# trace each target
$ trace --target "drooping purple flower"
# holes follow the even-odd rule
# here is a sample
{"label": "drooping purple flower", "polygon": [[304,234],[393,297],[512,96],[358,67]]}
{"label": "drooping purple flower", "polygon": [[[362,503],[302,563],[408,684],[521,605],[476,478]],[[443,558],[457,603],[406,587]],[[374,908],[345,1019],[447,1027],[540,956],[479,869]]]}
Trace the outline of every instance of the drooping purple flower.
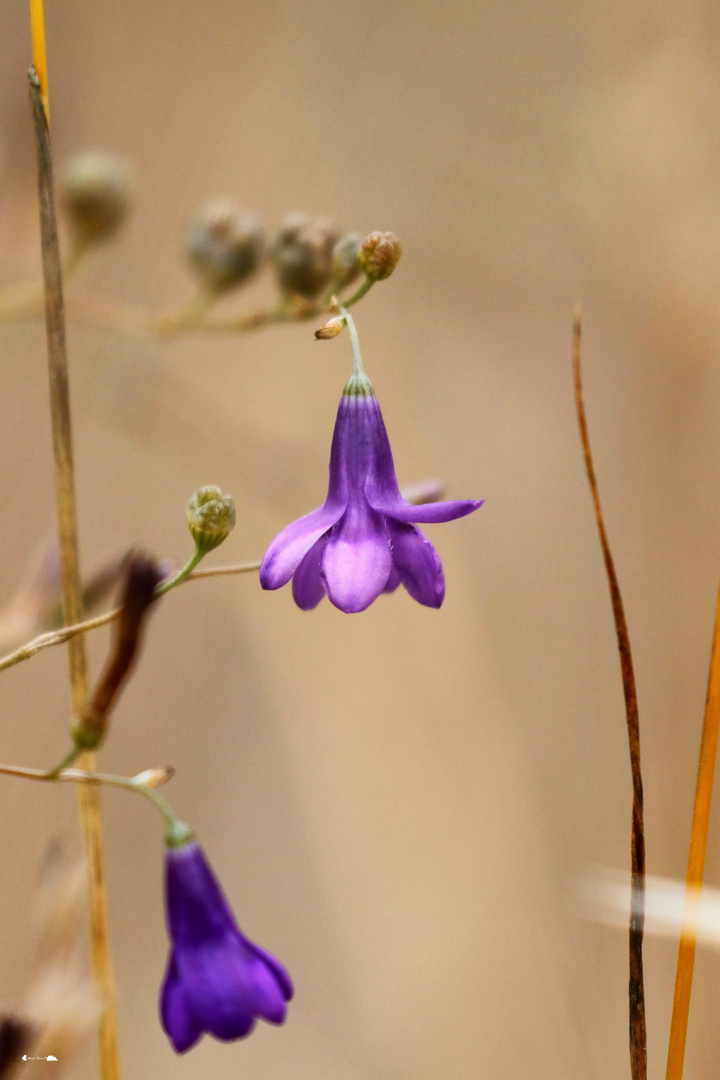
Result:
{"label": "drooping purple flower", "polygon": [[193,1046],[205,1031],[224,1041],[246,1037],[251,1031],[258,1016],[276,1025],[284,1022],[287,1003],[293,997],[293,987],[289,976],[278,960],[245,937],[239,929],[219,884],[197,843],[192,840],[178,847],[168,846],[166,850],[165,878],[166,921],[171,944],[170,953],[161,991],[160,1008],[163,1027],[177,1052],[183,1053]]}
{"label": "drooping purple flower", "polygon": [[341,398],[331,448],[328,495],[323,506],[288,526],[271,542],[261,563],[260,580],[263,589],[278,589],[292,579],[293,599],[302,610],[314,609],[326,593],[333,604],[348,614],[366,609],[383,592],[393,592],[401,583],[420,604],[439,609],[445,596],[445,583],[440,557],[416,524],[442,522],[465,516],[483,505],[481,501],[463,500],[415,505],[401,497],[385,426],[373,388],[362,367],[352,319],[344,312],[353,345],[354,370]]}

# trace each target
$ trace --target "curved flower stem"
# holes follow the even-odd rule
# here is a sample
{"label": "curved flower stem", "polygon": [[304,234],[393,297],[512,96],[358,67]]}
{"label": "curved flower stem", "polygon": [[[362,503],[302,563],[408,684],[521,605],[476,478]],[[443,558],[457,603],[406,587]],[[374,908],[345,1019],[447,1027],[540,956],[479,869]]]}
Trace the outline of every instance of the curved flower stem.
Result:
{"label": "curved flower stem", "polygon": [[347,308],[352,307],[368,293],[375,283],[376,279],[373,279],[366,277],[366,279],[356,292],[348,299],[342,302],[342,307]]}
{"label": "curved flower stem", "polygon": [[347,310],[345,306],[340,306],[340,314],[344,319],[348,329],[351,343],[353,362],[353,376],[365,376],[360,349],[359,340],[356,327],[353,319]]}
{"label": "curved flower stem", "polygon": [[159,598],[167,593],[172,589],[186,580],[204,556],[205,552],[196,546],[194,553],[183,567],[174,575],[155,589],[155,596]]}
{"label": "curved flower stem", "polygon": [[[46,648],[65,643],[76,636],[109,624],[119,617],[121,609],[118,607],[93,618],[40,635],[27,644],[0,659],[0,672],[33,657],[36,653]],[[260,561],[250,563],[219,567],[206,568],[190,572],[180,579],[178,574],[172,579],[174,587],[183,582],[218,576],[228,576],[259,571]],[[159,588],[169,591],[163,583]]]}
{"label": "curved flower stem", "polygon": [[111,774],[89,772],[83,769],[64,768],[57,770],[40,770],[15,766],[0,765],[0,774],[44,782],[69,782],[96,786],[101,785],[112,786],[137,792],[152,802],[162,815],[168,827],[172,828],[178,825],[179,819],[169,802],[150,785],[141,781],[138,777],[124,777]]}
{"label": "curved flower stem", "polygon": [[575,312],[573,331],[573,368],[575,399],[587,475],[592,497],[610,593],[618,646],[624,694],[633,792],[631,824],[631,878],[634,901],[631,909],[629,931],[629,1027],[631,1072],[633,1080],[647,1080],[647,1057],[643,957],[643,941],[645,898],[645,846],[638,704],[629,634],[618,580],[604,522],[592,457],[582,391],[581,370],[581,310],[579,305]]}

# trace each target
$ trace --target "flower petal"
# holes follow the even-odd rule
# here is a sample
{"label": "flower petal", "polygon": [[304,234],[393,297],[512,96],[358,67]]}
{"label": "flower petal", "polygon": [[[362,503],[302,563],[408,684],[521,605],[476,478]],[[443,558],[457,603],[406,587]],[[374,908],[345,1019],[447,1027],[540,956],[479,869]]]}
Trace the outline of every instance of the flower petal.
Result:
{"label": "flower petal", "polygon": [[445,581],[440,559],[432,544],[418,529],[413,526],[388,518],[385,523],[390,541],[393,563],[402,583],[412,597],[425,606],[440,608],[445,594]]}
{"label": "flower petal", "polygon": [[203,946],[209,941],[223,940],[228,934],[239,933],[233,914],[211,869],[199,845],[193,841],[181,847],[166,849],[165,869],[166,885],[166,909],[169,934],[175,946],[182,948]]}
{"label": "flower petal", "polygon": [[418,505],[407,502],[401,495],[397,481],[392,453],[379,405],[373,396],[368,399],[368,411],[367,426],[372,429],[374,448],[373,466],[368,472],[364,487],[365,495],[370,506],[383,515],[403,522],[436,523],[448,521],[465,516],[482,506],[482,500],[458,500]]}
{"label": "flower petal", "polygon": [[260,959],[271,971],[282,992],[284,1000],[288,1001],[292,999],[294,995],[294,987],[291,979],[285,968],[275,956],[248,939],[244,938],[245,946]]}
{"label": "flower petal", "polygon": [[257,999],[251,968],[251,959],[238,932],[237,936],[193,950],[176,950],[177,966],[192,1013],[204,1030],[224,1041],[241,1038],[249,1034],[255,1024]]}
{"label": "flower petal", "polygon": [[374,477],[369,477],[364,488],[367,500],[371,507],[387,517],[391,517],[398,521],[409,523],[441,523],[463,517],[473,512],[481,506],[484,500],[457,500],[417,505],[406,502],[398,492],[397,499],[386,491],[380,491],[376,486]]}
{"label": "flower petal", "polygon": [[176,1052],[184,1053],[196,1043],[202,1034],[202,1027],[193,1014],[185,995],[178,973],[174,952],[171,952],[161,991],[160,1010],[162,1026],[171,1041]]}
{"label": "flower petal", "polygon": [[265,589],[278,589],[288,582],[309,550],[340,518],[345,510],[346,502],[333,502],[327,501],[325,505],[286,527],[271,543],[265,553],[260,570],[260,584]]}
{"label": "flower petal", "polygon": [[329,537],[322,561],[322,576],[330,601],[343,612],[352,613],[366,609],[384,589],[388,581],[392,564],[388,541],[382,517],[369,507],[362,496],[353,502]]}
{"label": "flower petal", "polygon": [[397,589],[400,584],[400,577],[394,566],[391,569],[387,582],[383,591],[386,593],[392,593]]}
{"label": "flower petal", "polygon": [[321,579],[321,562],[327,541],[326,534],[312,546],[303,558],[293,576],[292,591],[295,602],[300,609],[306,611],[314,609],[325,596],[325,588]]}
{"label": "flower petal", "polygon": [[251,968],[255,993],[255,1014],[275,1024],[283,1024],[286,1014],[286,999],[273,972],[260,958],[256,956],[251,963]]}

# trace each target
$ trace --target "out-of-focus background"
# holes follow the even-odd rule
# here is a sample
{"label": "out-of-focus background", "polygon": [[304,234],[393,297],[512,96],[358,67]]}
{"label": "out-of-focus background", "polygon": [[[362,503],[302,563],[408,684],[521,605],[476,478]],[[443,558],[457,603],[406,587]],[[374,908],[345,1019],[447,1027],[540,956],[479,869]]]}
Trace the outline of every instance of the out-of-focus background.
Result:
{"label": "out-of-focus background", "polygon": [[[720,21],[716,6],[699,0],[589,4],[252,2],[49,0],[46,6],[53,136],[58,163],[90,145],[131,157],[139,177],[136,209],[127,230],[84,268],[78,290],[160,308],[189,298],[193,285],[177,251],[184,222],[207,197],[225,194],[258,211],[271,230],[289,209],[331,214],[349,230],[394,229],[405,247],[400,269],[356,309],[365,362],[382,404],[402,483],[440,475],[452,497],[485,497],[480,513],[428,531],[444,559],[448,596],[440,613],[420,608],[402,591],[349,618],[325,603],[311,615],[295,609],[289,590],[265,595],[253,576],[187,585],[155,613],[142,665],[119,706],[102,760],[107,770],[132,772],[168,761],[178,769],[168,795],[196,828],[247,933],[283,958],[298,986],[286,1026],[228,1046],[209,1040],[176,1061],[155,1016],[166,950],[161,897],[161,826],[149,807],[117,792],[103,795],[124,1071],[127,1076],[339,1080],[617,1077],[628,1074],[626,934],[579,920],[573,884],[591,865],[628,868],[630,782],[620,678],[607,591],[581,458],[571,392],[570,335],[573,302],[584,299],[586,401],[596,463],[635,653],[642,726],[649,871],[679,878],[684,872],[720,556]],[[213,482],[236,496],[239,525],[214,562],[256,559],[279,528],[322,502],[335,408],[350,365],[346,339],[318,345],[308,323],[235,338],[191,335],[164,345],[69,328],[82,551],[86,557],[131,542],[180,560],[190,553],[183,506],[197,486]],[[31,322],[0,327],[1,596],[10,598],[24,566],[55,530],[43,326]],[[38,861],[49,833],[75,837],[74,793],[3,780],[0,798],[0,1002],[20,1008],[28,981]],[[0,41],[0,266],[4,282],[39,270],[34,153],[28,107],[29,19],[24,3],[3,2]],[[53,649],[0,678],[0,759],[50,765],[63,749],[68,710],[63,652]],[[688,1044],[686,1080],[716,1072],[719,956],[699,949]],[[664,1068],[675,963],[674,942],[646,941],[650,1073]],[[706,881],[720,879],[717,827],[713,827]],[[91,670],[97,673],[108,641],[100,632],[90,641]],[[92,1046],[68,1076],[92,1076]],[[268,296],[260,283],[233,310]]]}

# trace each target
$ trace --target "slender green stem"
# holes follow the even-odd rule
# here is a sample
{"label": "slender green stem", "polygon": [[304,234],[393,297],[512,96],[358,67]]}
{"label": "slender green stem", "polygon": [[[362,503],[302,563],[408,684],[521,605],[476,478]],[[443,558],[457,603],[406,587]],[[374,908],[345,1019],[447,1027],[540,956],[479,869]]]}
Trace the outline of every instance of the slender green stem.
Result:
{"label": "slender green stem", "polygon": [[366,279],[356,292],[348,299],[342,302],[342,307],[346,309],[353,306],[366,295],[375,283],[376,279],[373,279],[366,277]]}
{"label": "slender green stem", "polygon": [[180,820],[167,799],[149,785],[141,782],[136,778],[69,768],[42,770],[14,766],[0,765],[0,774],[44,782],[69,782],[83,784],[112,786],[139,793],[149,800],[161,814],[169,828],[176,828]]}
{"label": "slender green stem", "polygon": [[[121,609],[117,607],[91,619],[40,635],[27,644],[0,659],[0,672],[32,657],[38,652],[50,647],[64,643],[76,636],[106,625],[119,617]],[[180,573],[184,576],[176,575],[169,582],[158,587],[166,592],[172,587],[187,581],[218,576],[228,576],[253,572],[259,570],[261,563],[256,561],[251,563],[199,569],[184,575],[187,565]],[[156,595],[161,595],[159,590]]]}
{"label": "slender green stem", "polygon": [[194,553],[184,566],[172,577],[158,586],[155,590],[155,596],[161,597],[186,580],[205,555],[205,552],[196,546]]}
{"label": "slender green stem", "polygon": [[345,320],[349,334],[351,343],[353,362],[353,376],[361,377],[365,377],[357,331],[353,318],[343,305],[340,309],[340,313]]}

